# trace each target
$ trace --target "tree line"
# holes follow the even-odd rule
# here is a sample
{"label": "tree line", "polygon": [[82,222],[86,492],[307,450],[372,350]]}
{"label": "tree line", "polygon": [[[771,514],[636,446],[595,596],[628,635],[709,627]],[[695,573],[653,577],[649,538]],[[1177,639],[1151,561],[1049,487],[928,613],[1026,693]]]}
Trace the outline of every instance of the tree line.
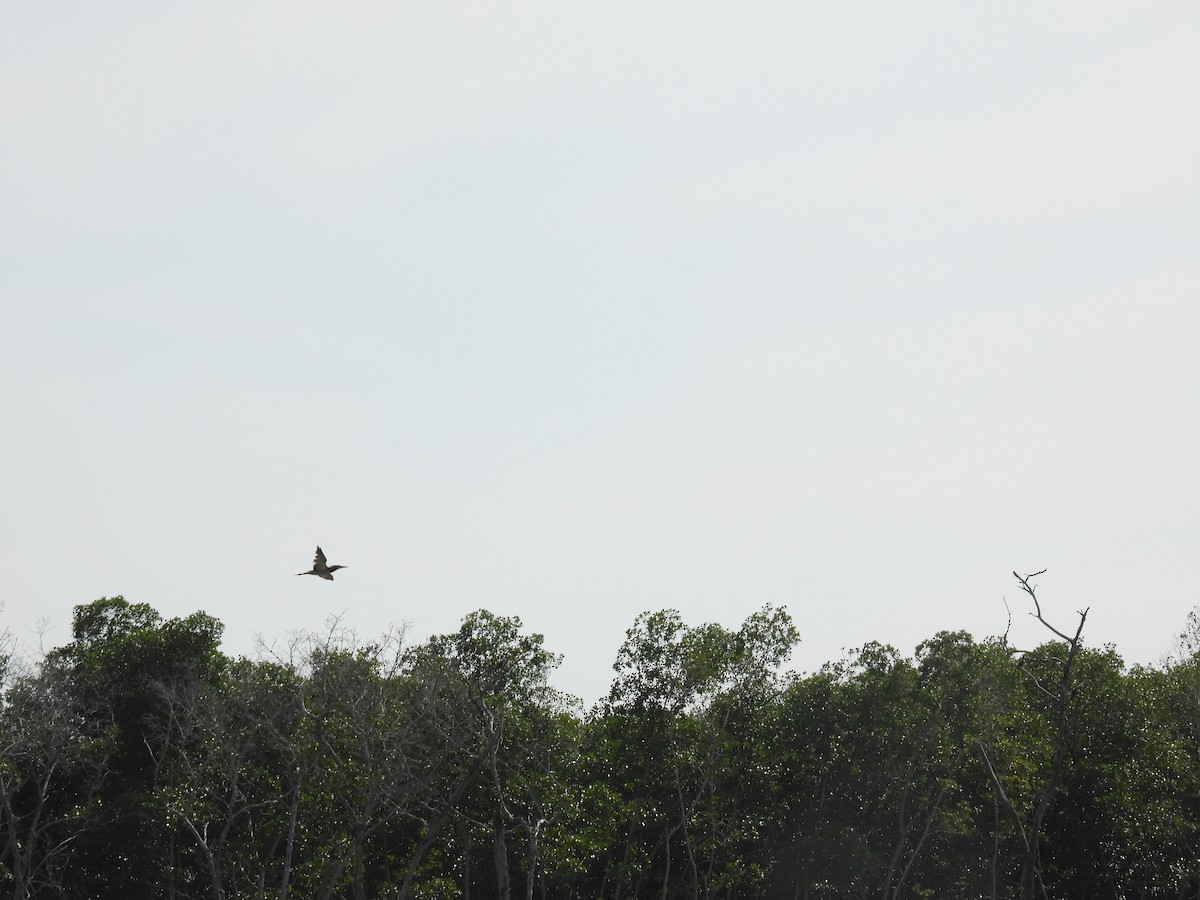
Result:
{"label": "tree line", "polygon": [[248,659],[221,653],[221,623],[203,612],[166,620],[150,606],[112,596],[75,608],[71,641],[22,666],[11,652],[0,655],[0,884],[15,898],[211,898],[488,898],[638,900],[877,898],[1200,898],[1200,621],[1193,612],[1175,657],[1157,668],[1127,667],[1112,647],[1092,648],[1081,639],[1087,611],[1068,629],[1045,620],[1030,576],[1017,576],[1046,631],[1047,642],[1023,653],[1002,636],[979,641],[964,632],[939,632],[908,656],[873,642],[810,674],[780,672],[799,636],[787,611],[766,606],[735,629],[686,622],[671,609],[638,616],[618,653],[610,693],[590,710],[549,683],[559,659],[515,617],[473,612],[456,632],[409,644],[400,630],[366,642],[339,622]]}

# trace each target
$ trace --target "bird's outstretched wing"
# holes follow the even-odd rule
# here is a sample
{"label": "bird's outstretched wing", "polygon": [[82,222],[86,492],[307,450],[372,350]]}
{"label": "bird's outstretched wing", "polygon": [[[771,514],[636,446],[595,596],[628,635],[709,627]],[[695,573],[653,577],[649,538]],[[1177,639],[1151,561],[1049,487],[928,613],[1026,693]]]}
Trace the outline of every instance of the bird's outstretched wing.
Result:
{"label": "bird's outstretched wing", "polygon": [[316,549],[314,561],[314,569],[322,569],[327,567],[326,557],[319,545]]}

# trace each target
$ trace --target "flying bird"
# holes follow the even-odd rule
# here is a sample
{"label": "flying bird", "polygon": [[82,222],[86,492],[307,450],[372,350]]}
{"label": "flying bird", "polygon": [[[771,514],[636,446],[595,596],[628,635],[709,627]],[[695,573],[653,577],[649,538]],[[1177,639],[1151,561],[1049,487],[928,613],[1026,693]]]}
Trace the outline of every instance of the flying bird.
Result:
{"label": "flying bird", "polygon": [[333,580],[333,572],[339,569],[347,568],[347,566],[339,565],[335,565],[331,566],[327,565],[326,557],[319,545],[316,550],[313,567],[310,571],[301,573],[295,573],[298,575],[314,575],[327,580]]}

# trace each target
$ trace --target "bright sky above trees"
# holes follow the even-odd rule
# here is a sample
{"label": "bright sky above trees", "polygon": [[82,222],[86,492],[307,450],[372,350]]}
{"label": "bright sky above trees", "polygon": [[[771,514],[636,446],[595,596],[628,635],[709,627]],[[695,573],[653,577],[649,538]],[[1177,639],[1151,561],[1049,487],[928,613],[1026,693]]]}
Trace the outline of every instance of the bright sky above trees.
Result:
{"label": "bright sky above trees", "polygon": [[[584,11],[560,4],[199,5],[10,3],[0,10],[0,284],[4,429],[0,447],[0,592],[6,623],[26,639],[44,616],[48,645],[68,641],[71,606],[116,593],[174,616],[202,609],[225,622],[225,649],[236,653],[341,613],[366,635],[408,621],[415,637],[451,630],[473,608],[519,616],[564,658],[559,684],[592,700],[605,691],[623,634],[642,610],[678,607],[687,621],[735,624],[766,603],[788,606],[803,638],[793,664],[810,669],[869,639],[911,648],[940,629],[1003,632],[1009,596],[1016,640],[1040,641],[1008,573],[1049,567],[1040,593],[1052,621],[1091,606],[1086,638],[1148,663],[1165,653],[1200,595],[1197,573],[1200,339],[1200,9],[1181,2],[1135,8],[1101,4],[607,4]],[[318,545],[346,569],[333,584],[297,577]]]}

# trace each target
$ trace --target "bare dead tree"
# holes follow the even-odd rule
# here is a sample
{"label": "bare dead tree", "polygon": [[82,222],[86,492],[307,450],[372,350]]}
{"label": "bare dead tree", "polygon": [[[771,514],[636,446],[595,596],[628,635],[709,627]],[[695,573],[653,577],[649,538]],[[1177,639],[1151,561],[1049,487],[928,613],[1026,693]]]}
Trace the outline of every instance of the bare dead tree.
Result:
{"label": "bare dead tree", "polygon": [[[405,824],[416,832],[400,882],[390,887],[400,900],[411,894],[420,864],[444,831],[469,787],[479,779],[484,761],[493,750],[495,738],[479,725],[477,710],[459,677],[406,648],[404,628],[392,628],[377,640],[364,643],[337,618],[331,618],[324,633],[299,633],[282,653],[266,648],[301,681],[299,728],[289,760],[297,772],[291,792],[285,848],[299,845],[299,855],[321,846],[323,859],[308,890],[313,898],[367,897],[373,887],[366,866],[374,842]],[[318,822],[310,819],[297,835],[297,809],[302,803],[326,811]],[[286,896],[290,864],[285,865],[279,900]],[[319,780],[307,776],[308,772],[321,773]]]}
{"label": "bare dead tree", "polygon": [[1034,686],[1051,703],[1053,741],[1052,758],[1049,768],[1045,773],[1032,810],[1023,816],[1009,794],[993,760],[993,755],[984,741],[977,742],[976,747],[992,785],[995,798],[1014,825],[1022,855],[1021,900],[1034,900],[1039,886],[1045,896],[1045,889],[1040,880],[1040,847],[1044,821],[1061,780],[1069,736],[1072,668],[1082,644],[1081,636],[1089,609],[1078,611],[1079,620],[1073,635],[1058,629],[1045,618],[1033,579],[1045,573],[1044,569],[1035,573],[1023,575],[1013,572],[1023,592],[1028,595],[1034,607],[1032,616],[1066,646],[1066,655],[1058,659],[1057,684],[1048,687],[1032,671],[1025,671]]}
{"label": "bare dead tree", "polygon": [[6,861],[16,900],[23,900],[55,886],[76,842],[90,826],[85,808],[109,772],[110,743],[102,738],[87,741],[79,734],[79,722],[90,713],[61,668],[44,662],[35,670],[18,674],[7,687],[0,716],[0,861]]}
{"label": "bare dead tree", "polygon": [[424,665],[412,683],[416,691],[412,704],[413,713],[427,737],[429,755],[422,771],[420,798],[405,814],[420,826],[421,838],[412,852],[397,898],[407,900],[413,888],[417,871],[422,861],[460,806],[467,789],[480,778],[487,761],[496,751],[502,733],[485,719],[482,726],[477,718],[478,707],[461,679],[435,665]]}
{"label": "bare dead tree", "polygon": [[[204,862],[213,899],[245,893],[248,884],[265,885],[280,846],[289,851],[291,833],[285,831],[279,820],[287,821],[294,833],[299,774],[292,751],[292,735],[300,715],[298,687],[267,664],[240,660],[231,667],[220,687],[187,675],[152,685],[163,713],[147,726],[146,746],[153,761],[156,796],[165,815],[182,827]],[[290,857],[285,855],[281,890],[285,895]]]}

